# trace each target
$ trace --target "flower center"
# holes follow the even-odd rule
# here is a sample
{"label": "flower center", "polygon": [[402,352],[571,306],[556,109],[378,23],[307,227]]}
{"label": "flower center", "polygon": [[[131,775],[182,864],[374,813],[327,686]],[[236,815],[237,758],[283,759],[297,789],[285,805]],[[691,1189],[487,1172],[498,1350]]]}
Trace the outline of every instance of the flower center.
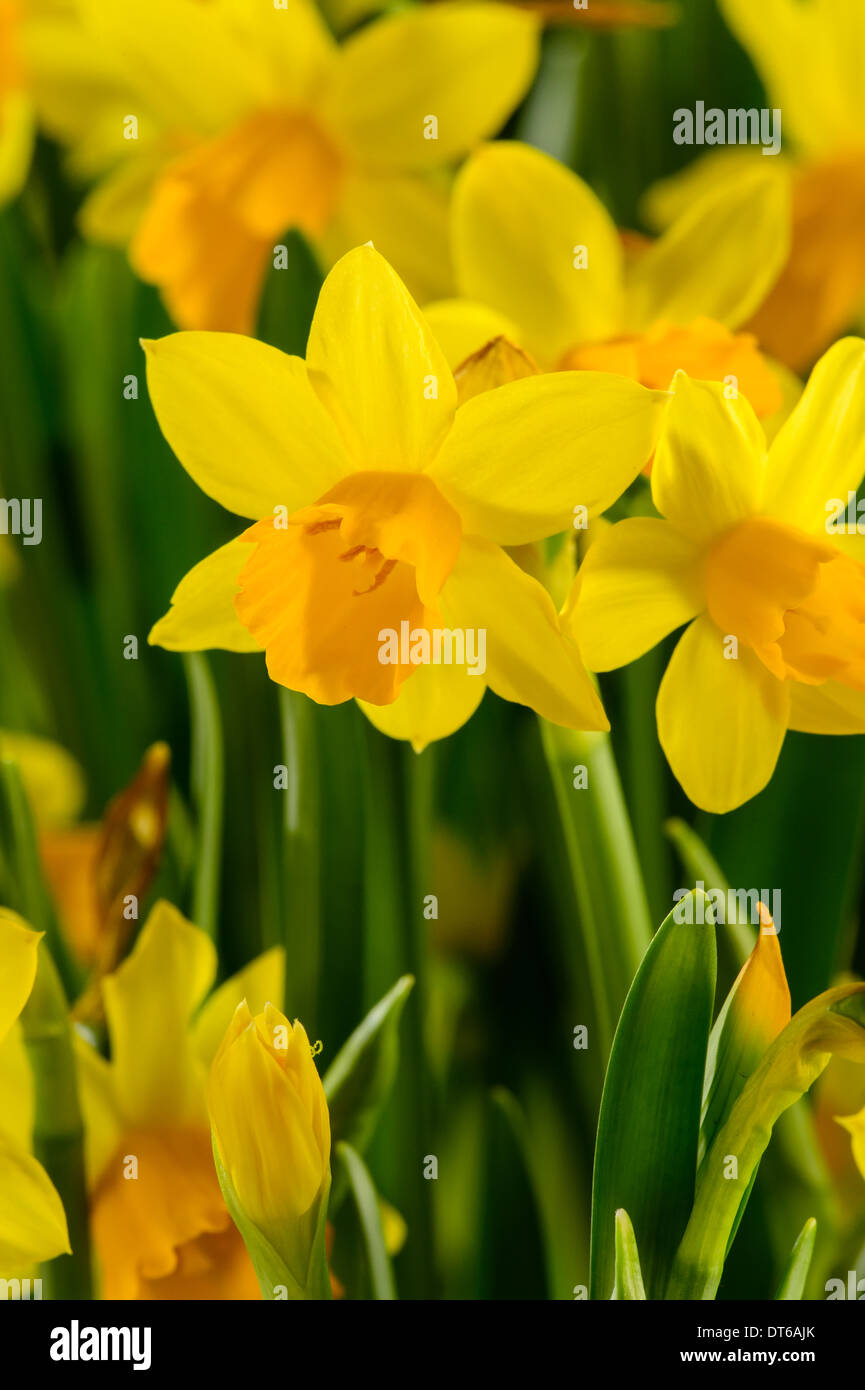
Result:
{"label": "flower center", "polygon": [[569,350],[560,363],[560,368],[605,371],[627,376],[653,389],[667,390],[676,370],[684,370],[693,378],[708,380],[735,379],[736,389],[746,396],[758,416],[768,416],[781,407],[782,401],[780,385],[757,347],[756,340],[751,334],[734,334],[713,319],[697,318],[687,325],[658,322],[644,334],[584,344]]}
{"label": "flower center", "polygon": [[336,204],[343,170],[338,152],[322,129],[303,113],[266,110],[252,114],[229,131],[176,157],[156,182],[130,247],[131,261],[140,277],[158,286],[179,327],[252,333],[255,305],[275,237],[293,227],[314,239],[324,231]]}
{"label": "flower center", "polygon": [[705,573],[708,611],[719,628],[747,645],[779,679],[796,679],[808,684],[820,684],[830,679],[865,690],[865,566],[826,543],[784,523],[767,518],[751,518],[717,540],[707,557]]}
{"label": "flower center", "polygon": [[414,668],[411,664],[385,663],[380,659],[382,630],[398,630],[405,619],[415,629],[435,627],[437,597],[457,558],[461,536],[460,517],[426,475],[363,471],[345,478],[316,503],[289,516],[280,512],[255,524],[243,536],[257,545],[240,576],[235,605],[239,618],[265,650],[270,678],[328,705],[356,697],[377,704],[391,703]]}

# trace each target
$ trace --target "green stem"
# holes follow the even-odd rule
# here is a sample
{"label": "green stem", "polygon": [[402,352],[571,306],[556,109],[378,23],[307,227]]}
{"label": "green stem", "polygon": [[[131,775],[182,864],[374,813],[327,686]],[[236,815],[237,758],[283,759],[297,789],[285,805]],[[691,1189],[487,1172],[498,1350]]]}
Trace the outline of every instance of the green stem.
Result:
{"label": "green stem", "polygon": [[216,691],[209,665],[199,652],[183,657],[190,699],[192,732],[191,771],[191,787],[197,822],[197,834],[192,911],[192,920],[213,939],[217,937],[222,847],[224,800],[224,751],[222,723]]}
{"label": "green stem", "polygon": [[401,1060],[393,1098],[374,1142],[378,1174],[387,1173],[381,1184],[403,1212],[411,1234],[397,1264],[401,1295],[410,1298],[430,1298],[436,1295],[433,1183],[424,1178],[425,1159],[435,1152],[432,1083],[425,1045],[428,973],[428,936],[423,901],[432,891],[429,863],[432,822],[434,757],[432,748],[417,756],[408,745],[389,740],[370,727],[367,732],[368,762],[365,813],[366,908],[366,989],[371,1002],[377,1001],[400,975],[412,974],[417,982],[406,1012]]}
{"label": "green stem", "polygon": [[343,1141],[336,1145],[337,1154],[344,1164],[357,1211],[367,1253],[371,1286],[374,1299],[378,1301],[394,1301],[397,1296],[381,1223],[381,1214],[377,1194],[368,1170],[361,1157],[351,1145]]}
{"label": "green stem", "polygon": [[642,877],[609,736],[605,734],[574,732],[539,721],[541,740],[561,821],[579,914],[603,1054],[606,1058],[624,999],[653,935]]}
{"label": "green stem", "polygon": [[284,935],[292,1012],[312,1026],[317,1014],[321,944],[320,866],[321,807],[318,736],[313,702],[304,696],[281,687],[279,693],[285,764],[288,782],[282,793],[284,798],[283,839]]}
{"label": "green stem", "polygon": [[44,1265],[41,1276],[51,1299],[90,1299],[92,1295],[88,1209],[83,1146],[83,1131],[72,1032],[68,1019],[66,997],[51,955],[43,943],[39,948],[37,973],[33,990],[21,1016],[22,1034],[33,1077],[34,1103],[33,1150],[57,1189],[66,1214],[72,1253],[58,1257]]}

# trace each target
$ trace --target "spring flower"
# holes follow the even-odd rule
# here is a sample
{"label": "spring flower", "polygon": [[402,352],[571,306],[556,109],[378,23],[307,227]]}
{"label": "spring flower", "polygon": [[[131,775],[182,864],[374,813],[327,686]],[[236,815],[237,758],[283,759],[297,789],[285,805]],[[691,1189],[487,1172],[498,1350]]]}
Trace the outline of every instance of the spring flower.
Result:
{"label": "spring flower", "polygon": [[205,1093],[207,1070],[237,1004],[246,994],[262,1008],[268,999],[282,999],[283,956],[280,950],[266,952],[207,998],[216,973],[216,956],[211,940],[164,901],[152,910],[128,959],[101,983],[111,1048],[110,1063],[84,1042],[80,1048],[80,1077],[92,1198],[92,1231],[101,1271],[103,1297],[126,1299],[258,1298],[259,1292],[252,1265],[222,1200],[212,1157]]}
{"label": "spring flower", "polygon": [[[260,290],[282,233],[298,228],[329,264],[353,245],[373,237],[422,293],[448,279],[444,224],[448,166],[497,129],[526,92],[537,63],[537,23],[527,15],[493,4],[435,6],[382,18],[338,47],[311,0],[136,0],[109,6],[101,0],[79,0],[84,31],[111,68],[132,117],[115,114],[113,167],[84,208],[82,228],[93,239],[128,247],[131,264],[141,278],[158,286],[172,318],[180,327],[252,332]],[[68,124],[67,112],[44,109],[44,123],[62,138]],[[51,71],[51,50],[32,60]]]}
{"label": "spring flower", "polygon": [[661,226],[682,202],[704,188],[735,184],[753,165],[770,166],[763,172],[785,183],[792,174],[793,220],[791,253],[780,278],[748,325],[766,351],[798,372],[804,371],[825,348],[859,318],[865,298],[865,103],[861,75],[865,61],[865,37],[858,0],[720,0],[720,8],[729,26],[750,55],[764,83],[770,108],[781,110],[783,122],[783,151],[780,157],[765,159],[752,147],[714,151],[654,189],[647,199],[647,216]]}
{"label": "spring flower", "polygon": [[500,141],[476,151],[457,178],[453,198],[451,234],[459,298],[428,306],[427,315],[454,366],[498,334],[512,339],[544,370],[585,369],[623,374],[651,387],[665,390],[677,368],[706,379],[734,378],[760,415],[770,415],[782,406],[782,386],[750,335],[735,332],[760,303],[780,270],[787,252],[789,213],[785,186],[757,171],[735,187],[697,201],[655,244],[624,243],[606,209],[586,183],[548,155],[522,144]]}
{"label": "spring flower", "polygon": [[[379,728],[420,745],[454,731],[473,714],[486,684],[506,699],[529,705],[552,722],[586,728],[607,727],[597,696],[541,585],[520,570],[501,547],[522,544],[572,527],[575,505],[600,512],[628,487],[651,448],[664,398],[612,375],[566,373],[517,381],[456,408],[456,387],[443,355],[420,314],[386,261],[368,246],[343,257],[323,285],[304,361],[238,335],[180,334],[147,345],[149,390],[161,428],[185,468],[208,494],[256,523],[190,571],[149,640],[172,650],[265,651],[270,678],[327,705],[358,697]],[[485,670],[432,659],[435,634],[453,630],[485,637]],[[416,647],[391,651],[389,635],[409,632]]]}
{"label": "spring flower", "polygon": [[330,1187],[330,1123],[326,1099],[307,1034],[299,1021],[292,1025],[272,1004],[253,1017],[245,1000],[238,1006],[210,1070],[207,1092],[215,1149],[237,1206],[280,1256],[301,1290],[309,1289],[316,1244],[323,1241],[327,1199]]}
{"label": "spring flower", "polygon": [[[60,1198],[43,1167],[29,1152],[30,1130],[23,1131],[4,1093],[0,1129],[0,1276],[18,1275],[38,1263],[70,1251],[66,1220]],[[9,1054],[10,1034],[31,992],[36,974],[39,933],[33,932],[12,912],[0,908],[0,1033],[4,1062]]]}
{"label": "spring flower", "polygon": [[706,810],[724,813],[754,796],[769,782],[787,730],[839,734],[865,731],[865,567],[861,536],[838,531],[837,511],[865,474],[865,342],[846,338],[829,350],[815,367],[802,398],[767,452],[762,430],[745,398],[730,401],[719,386],[677,375],[651,478],[653,502],[664,519],[634,518],[615,524],[592,545],[576,578],[569,611],[588,667],[605,671],[633,661],[682,624],[689,624],[670,659],[657,699],[658,735],[673,771],[693,803]]}

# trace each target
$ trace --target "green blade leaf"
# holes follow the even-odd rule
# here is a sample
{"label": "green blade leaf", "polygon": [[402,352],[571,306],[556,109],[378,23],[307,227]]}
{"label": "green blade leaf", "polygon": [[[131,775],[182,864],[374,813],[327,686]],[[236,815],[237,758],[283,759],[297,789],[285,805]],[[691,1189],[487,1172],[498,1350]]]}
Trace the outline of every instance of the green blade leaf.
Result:
{"label": "green blade leaf", "polygon": [[817,1227],[815,1218],[808,1218],[794,1245],[776,1297],[777,1301],[800,1301],[803,1297],[804,1289],[815,1247]]}
{"label": "green blade leaf", "polygon": [[202,653],[184,654],[183,661],[188,687],[191,711],[192,740],[190,781],[197,820],[196,855],[192,909],[192,920],[213,939],[217,937],[223,826],[224,780],[224,745],[221,714],[210,666]]}
{"label": "green blade leaf", "polygon": [[637,1245],[633,1227],[627,1212],[620,1208],[615,1215],[615,1277],[613,1299],[632,1301],[645,1301],[646,1297]]}
{"label": "green blade leaf", "polygon": [[380,1301],[396,1300],[397,1295],[390,1260],[388,1255],[382,1226],[380,1202],[370,1174],[361,1157],[351,1145],[343,1141],[336,1145],[336,1153],[346,1174],[346,1181],[354,1200],[363,1236],[371,1286],[374,1299]]}
{"label": "green blade leaf", "polygon": [[709,903],[702,894],[691,893],[668,915],[649,947],[625,1003],[614,1040],[602,1100],[595,1157],[592,1210],[591,1297],[608,1298],[615,1278],[614,1228],[616,1210],[624,1207],[630,1214],[642,1254],[643,1275],[649,1298],[661,1298],[680,1234],[684,1231],[693,1199],[705,1061],[714,996],[716,969],[715,927]]}
{"label": "green blade leaf", "polygon": [[405,974],[371,1010],[347,1040],[328,1069],[323,1081],[329,1107],[334,1145],[343,1141],[362,1153],[370,1139],[379,1114],[392,1085],[398,1062],[398,1026],[401,1013],[414,982],[413,976]]}
{"label": "green blade leaf", "polygon": [[[820,1076],[834,1053],[865,1064],[865,984],[847,984],[825,992],[801,1009],[777,1038],[750,1077],[701,1165],[692,1213],[676,1257],[667,1297],[681,1299],[713,1299],[717,1292],[730,1239],[757,1166],[769,1142],[775,1122]],[[730,1172],[735,1158],[735,1176]]]}

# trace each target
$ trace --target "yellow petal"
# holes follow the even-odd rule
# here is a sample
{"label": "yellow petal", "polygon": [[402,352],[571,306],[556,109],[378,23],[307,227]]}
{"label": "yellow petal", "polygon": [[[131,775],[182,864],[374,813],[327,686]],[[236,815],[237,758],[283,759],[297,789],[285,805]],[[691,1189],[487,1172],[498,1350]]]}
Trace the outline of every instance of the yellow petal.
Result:
{"label": "yellow petal", "polygon": [[[325,108],[356,161],[383,169],[408,170],[444,164],[463,155],[481,139],[495,134],[527,90],[537,65],[539,26],[529,16],[508,8],[484,4],[445,4],[401,12],[369,26],[343,44],[339,66]],[[438,123],[433,137],[428,122],[430,116]]]}
{"label": "yellow petal", "polygon": [[865,1178],[865,1108],[854,1115],[836,1117],[838,1123],[846,1129],[852,1135],[852,1153],[857,1166],[864,1180]]}
{"label": "yellow petal", "polygon": [[765,438],[751,406],[742,395],[732,401],[725,398],[725,388],[716,383],[693,381],[680,371],[675,377],[653,465],[651,479],[653,499],[658,510],[676,526],[705,542],[761,508],[765,469]]}
{"label": "yellow petal", "polygon": [[204,1073],[194,1053],[190,1025],[192,1015],[210,986],[216,971],[216,954],[211,940],[164,900],[153,908],[128,959],[102,983],[117,1092],[129,1123],[166,1125],[201,1118]]}
{"label": "yellow petal", "polygon": [[146,343],[148,390],[162,431],[185,469],[204,492],[237,514],[256,519],[271,514],[278,505],[291,511],[312,502],[350,468],[337,432],[310,386],[303,361],[262,343],[235,334],[213,333],[182,333]]}
{"label": "yellow petal", "polygon": [[441,605],[450,625],[485,632],[486,683],[500,697],[529,707],[553,723],[577,729],[605,729],[609,728],[598,694],[580,659],[576,648],[562,631],[552,600],[540,583],[522,571],[499,547],[481,539],[464,540],[458,561],[442,592]]}
{"label": "yellow petal", "polygon": [[[567,349],[582,341],[609,337],[619,330],[622,304],[622,251],[615,225],[598,198],[581,179],[547,155],[528,146],[503,141],[481,148],[465,165],[455,186],[452,220],[455,268],[460,294],[488,305],[518,325],[518,340],[543,366],[554,367]],[[587,264],[579,269],[575,264],[578,248],[586,248]]]}
{"label": "yellow petal", "polygon": [[807,685],[796,681],[792,686],[789,728],[800,732],[832,735],[865,733],[865,692],[831,681],[818,685]]}
{"label": "yellow petal", "polygon": [[740,645],[737,659],[724,658],[724,635],[706,615],[692,624],[679,641],[660,686],[657,702],[658,735],[672,770],[692,802],[702,810],[722,813],[736,808],[761,791],[771,778],[785,736],[790,699],[788,684],[773,677],[753,653]]}
{"label": "yellow petal", "polygon": [[253,1015],[262,1012],[268,1003],[279,1009],[283,1007],[285,976],[285,950],[281,947],[274,947],[257,957],[241,970],[222,983],[209,997],[198,1014],[194,1028],[195,1047],[202,1061],[209,1066],[215,1056],[239,1004],[246,999]]}
{"label": "yellow petal", "polygon": [[84,1123],[85,1164],[89,1187],[93,1187],[103,1175],[105,1167],[117,1150],[127,1125],[122,1109],[122,1098],[118,1091],[116,1075],[110,1062],[100,1055],[81,1034],[76,1033],[74,1040],[79,1093]]}
{"label": "yellow petal", "polygon": [[241,44],[227,22],[223,4],[179,4],[174,0],[124,0],[123,6],[105,4],[103,0],[78,0],[88,40],[122,81],[131,97],[142,95],[147,108],[162,125],[200,133],[211,133],[236,121],[267,94],[263,63],[249,45]]}
{"label": "yellow petal", "polygon": [[86,792],[82,769],[75,759],[57,743],[31,735],[0,729],[0,757],[10,757],[17,765],[37,824],[40,828],[64,826],[75,820],[81,812]]}
{"label": "yellow petal", "polygon": [[264,64],[272,77],[274,101],[285,102],[287,94],[294,106],[305,105],[317,96],[319,86],[331,71],[338,49],[314,0],[281,0],[278,6],[272,3],[249,4],[249,0],[221,0],[222,8],[233,28]]}
{"label": "yellow petal", "polygon": [[855,0],[762,0],[757,7],[748,0],[721,0],[721,10],[731,29],[750,54],[768,91],[771,105],[782,108],[785,130],[800,149],[813,152],[850,143],[853,131],[865,127],[860,70],[865,49],[862,8]]}
{"label": "yellow petal", "polygon": [[239,576],[255,546],[237,538],[223,546],[200,562],[183,578],[172,596],[170,609],[154,626],[148,637],[148,643],[176,651],[197,651],[215,648],[237,652],[252,652],[262,650],[253,636],[241,623],[235,611],[234,598],[239,590]]}
{"label": "yellow petal", "polygon": [[32,1141],[34,1112],[33,1077],[23,1038],[23,1032],[20,1022],[13,1025],[0,1042],[0,1128],[6,1139],[29,1151]]}
{"label": "yellow petal", "polygon": [[824,530],[827,517],[827,503],[837,497],[846,507],[848,490],[856,490],[865,472],[865,341],[850,337],[835,343],[815,365],[801,399],[771,445],[766,475],[766,509],[775,516],[810,531]]}
{"label": "yellow petal", "polygon": [[585,506],[590,516],[604,510],[625,491],[649,459],[667,395],[651,392],[635,382],[606,373],[561,372],[514,381],[472,399],[458,409],[453,429],[429,472],[463,517],[464,529],[513,546],[572,528],[576,506]]}
{"label": "yellow petal", "polygon": [[4,1273],[22,1271],[34,1264],[71,1251],[65,1215],[60,1198],[43,1167],[29,1153],[13,1145],[0,1133],[0,1268]]}
{"label": "yellow petal", "polygon": [[329,274],[321,291],[311,327],[306,358],[310,383],[337,424],[356,467],[372,470],[419,470],[429,465],[452,421],[457,392],[447,362],[406,289],[386,261],[372,247],[362,246],[346,255]]}
{"label": "yellow petal", "polygon": [[36,974],[38,945],[42,934],[32,931],[17,914],[8,909],[0,907],[0,1040],[6,1035],[21,1012],[31,992]]}
{"label": "yellow petal", "polygon": [[30,102],[24,92],[14,90],[4,94],[0,91],[0,205],[16,196],[25,181],[29,168],[35,133],[34,113]]}
{"label": "yellow petal", "polygon": [[616,524],[604,532],[590,548],[574,582],[578,595],[568,627],[590,670],[608,671],[637,659],[669,633],[698,615],[705,603],[700,576],[700,551],[695,541],[666,522],[649,518],[631,518]]}
{"label": "yellow petal", "polygon": [[453,289],[448,232],[448,212],[450,196],[450,174],[443,171],[439,176],[385,173],[377,170],[360,170],[346,167],[343,172],[339,200],[330,222],[316,242],[322,264],[329,267],[354,248],[371,242],[399,274],[410,294],[419,303],[451,293]]}
{"label": "yellow petal", "polygon": [[454,370],[495,338],[504,337],[516,342],[518,330],[506,317],[482,304],[467,300],[451,299],[437,301],[424,307],[424,315],[447,359],[449,366]]}
{"label": "yellow petal", "polygon": [[402,686],[396,700],[389,705],[380,706],[359,701],[360,708],[377,730],[393,738],[409,741],[418,754],[430,743],[449,736],[469,720],[479,705],[486,688],[484,676],[470,676],[464,666],[427,664],[420,666]]}
{"label": "yellow petal", "polygon": [[168,156],[164,145],[158,142],[153,143],[128,158],[108,173],[85,199],[78,213],[78,223],[84,237],[105,245],[125,247],[132,237],[147,207],[154,181],[165,165]]}
{"label": "yellow petal", "polygon": [[[101,1294],[106,1300],[161,1297],[160,1282],[182,1274],[191,1265],[197,1275],[208,1265],[208,1240],[230,1228],[230,1218],[221,1196],[206,1127],[176,1127],[127,1129],[101,1176],[92,1199],[92,1230],[101,1273]],[[184,1297],[184,1292],[172,1281],[170,1297]],[[134,1179],[128,1176],[132,1159],[138,1163]],[[215,1297],[212,1287],[203,1296]]]}
{"label": "yellow petal", "polygon": [[648,328],[659,318],[683,324],[700,316],[712,318],[732,329],[740,326],[757,309],[780,272],[789,253],[792,217],[790,188],[786,170],[759,167],[734,183],[725,184],[689,208],[651,248],[637,258],[627,286],[627,327],[637,331]]}

